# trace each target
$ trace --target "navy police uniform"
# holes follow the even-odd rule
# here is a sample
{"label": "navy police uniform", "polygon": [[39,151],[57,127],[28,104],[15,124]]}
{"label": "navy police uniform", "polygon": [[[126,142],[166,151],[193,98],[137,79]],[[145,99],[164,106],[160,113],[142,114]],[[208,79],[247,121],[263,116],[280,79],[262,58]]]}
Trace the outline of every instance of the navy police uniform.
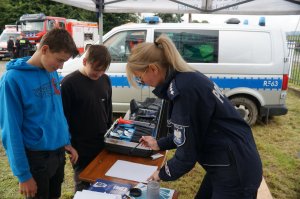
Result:
{"label": "navy police uniform", "polygon": [[262,166],[261,162],[250,127],[241,117],[232,105],[230,101],[224,96],[218,86],[208,79],[206,76],[199,72],[172,72],[163,84],[156,87],[153,93],[159,97],[169,101],[169,115],[168,124],[171,133],[166,137],[159,140],[158,144],[161,150],[173,149],[177,148],[174,157],[168,161],[160,171],[159,176],[161,180],[168,181],[175,180],[191,170],[197,161],[206,170],[206,174],[195,198],[231,199],[238,198],[236,199],[256,198],[256,193],[262,179]]}

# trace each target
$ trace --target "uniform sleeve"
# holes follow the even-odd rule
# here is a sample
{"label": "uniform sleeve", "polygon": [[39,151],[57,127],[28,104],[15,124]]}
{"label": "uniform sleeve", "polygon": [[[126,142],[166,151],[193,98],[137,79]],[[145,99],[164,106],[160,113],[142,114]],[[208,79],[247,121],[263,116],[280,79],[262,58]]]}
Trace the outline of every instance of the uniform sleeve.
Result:
{"label": "uniform sleeve", "polygon": [[26,155],[25,148],[23,141],[22,125],[23,119],[22,97],[18,89],[19,89],[17,83],[7,77],[8,80],[1,79],[0,90],[0,127],[2,130],[2,142],[7,154],[9,163],[13,173],[18,178],[19,182],[24,182],[28,180],[32,177],[29,166],[28,160]]}
{"label": "uniform sleeve", "polygon": [[195,140],[193,134],[190,130],[189,128],[185,128],[181,131],[184,131],[184,136],[186,136],[184,142],[181,146],[177,147],[176,151],[173,157],[169,160],[167,162],[160,170],[159,175],[160,179],[164,181],[170,181],[178,179],[180,177],[191,170],[194,166],[197,160],[197,155],[195,151]]}
{"label": "uniform sleeve", "polygon": [[160,149],[161,150],[168,150],[175,149],[177,147],[173,141],[174,136],[172,135],[174,134],[170,134],[166,137],[164,137],[158,140],[157,143],[158,141],[158,145]]}
{"label": "uniform sleeve", "polygon": [[172,159],[170,159],[160,171],[159,175],[162,180],[168,181],[175,180],[191,170],[194,166],[197,161],[199,147],[203,141],[204,134],[208,127],[212,116],[214,111],[215,102],[210,93],[211,91],[204,86],[197,90],[197,89],[190,86],[179,90],[179,94],[173,98],[173,106],[170,121],[173,127],[173,141],[177,147],[175,154]]}

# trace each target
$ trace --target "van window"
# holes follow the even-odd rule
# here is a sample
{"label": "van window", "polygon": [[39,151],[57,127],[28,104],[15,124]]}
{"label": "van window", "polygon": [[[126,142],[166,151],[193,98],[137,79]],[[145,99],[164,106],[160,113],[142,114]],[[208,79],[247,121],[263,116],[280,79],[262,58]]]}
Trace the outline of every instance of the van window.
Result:
{"label": "van window", "polygon": [[165,29],[161,30],[157,29],[159,30],[155,30],[154,37],[155,39],[162,34],[166,34],[173,41],[182,57],[184,58],[186,62],[191,63],[218,63],[218,30],[187,30],[189,29],[183,30],[169,30]]}
{"label": "van window", "polygon": [[49,20],[47,26],[47,30],[52,30],[55,26],[55,20]]}
{"label": "van window", "polygon": [[219,40],[220,40],[219,63],[239,63],[246,64],[250,63],[257,64],[266,64],[271,62],[271,40],[269,32],[259,32],[237,31],[220,31],[220,35]]}
{"label": "van window", "polygon": [[88,41],[92,40],[93,42],[93,33],[84,33],[84,41]]}
{"label": "van window", "polygon": [[44,28],[44,21],[23,21],[21,25],[22,25],[21,30],[24,31],[29,31],[33,30],[38,31],[42,31]]}
{"label": "van window", "polygon": [[107,47],[112,59],[112,62],[115,63],[127,62],[128,56],[130,55],[131,51],[131,50],[136,44],[144,42],[146,38],[146,30],[130,30],[126,31],[118,32],[103,43]]}

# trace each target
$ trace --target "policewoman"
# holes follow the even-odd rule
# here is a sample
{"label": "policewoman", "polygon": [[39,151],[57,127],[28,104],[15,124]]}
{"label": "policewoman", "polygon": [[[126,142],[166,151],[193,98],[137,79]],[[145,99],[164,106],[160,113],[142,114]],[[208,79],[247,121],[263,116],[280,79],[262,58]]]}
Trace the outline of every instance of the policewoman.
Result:
{"label": "policewoman", "polygon": [[185,62],[170,39],[166,35],[162,35],[153,43],[141,43],[134,47],[126,67],[128,81],[134,86],[138,84],[146,84],[155,88],[152,92],[160,98],[167,100],[169,103],[169,118],[168,120],[169,132],[168,136],[156,141],[153,137],[145,136],[141,138],[142,144],[156,150],[163,150],[176,149],[175,155],[158,171],[153,174],[149,180],[157,180],[170,181],[175,180],[182,176],[191,170],[197,162],[205,169],[206,173],[195,198],[208,199],[255,199],[262,179],[262,166],[259,154],[250,128],[235,109],[230,102],[222,93],[216,84],[211,81],[204,75],[194,69]]}

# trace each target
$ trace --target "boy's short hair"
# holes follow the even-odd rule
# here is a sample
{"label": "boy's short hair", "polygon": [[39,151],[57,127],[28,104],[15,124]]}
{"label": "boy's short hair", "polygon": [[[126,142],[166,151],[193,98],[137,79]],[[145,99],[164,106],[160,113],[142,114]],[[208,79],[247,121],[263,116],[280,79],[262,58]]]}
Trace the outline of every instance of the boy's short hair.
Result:
{"label": "boy's short hair", "polygon": [[101,70],[102,68],[105,72],[107,70],[111,62],[111,57],[109,52],[105,46],[103,45],[91,45],[88,49],[85,57],[87,61],[88,62],[92,64],[98,62],[99,64],[97,65],[101,65]]}
{"label": "boy's short hair", "polygon": [[70,53],[73,58],[77,56],[79,52],[78,51],[75,43],[73,39],[69,33],[65,30],[56,28],[51,30],[42,37],[39,48],[40,48],[45,45],[48,45],[51,52],[55,52],[55,53],[63,51],[66,53]]}

